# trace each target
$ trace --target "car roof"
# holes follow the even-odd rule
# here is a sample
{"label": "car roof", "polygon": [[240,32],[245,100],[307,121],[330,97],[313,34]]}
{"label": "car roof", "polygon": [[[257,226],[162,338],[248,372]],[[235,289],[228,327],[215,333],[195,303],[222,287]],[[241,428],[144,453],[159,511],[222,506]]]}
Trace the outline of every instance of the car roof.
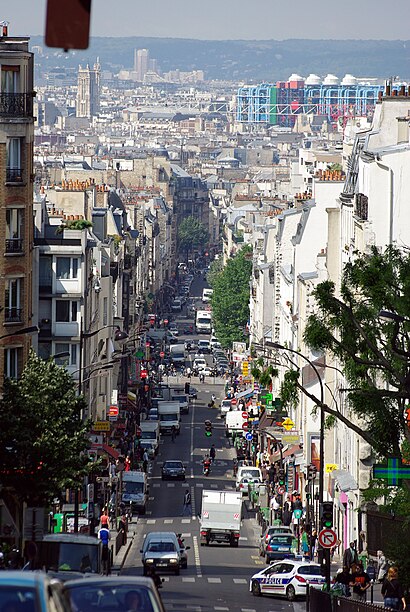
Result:
{"label": "car roof", "polygon": [[72,543],[76,544],[99,545],[100,543],[96,538],[91,536],[79,534],[67,533],[58,533],[56,534],[48,534],[44,535],[42,541],[48,542]]}
{"label": "car roof", "polygon": [[88,585],[111,586],[114,584],[124,585],[129,584],[133,584],[147,587],[153,589],[153,583],[151,578],[139,576],[111,576],[107,577],[87,575],[87,580],[82,579],[73,579],[65,582],[63,588],[72,587],[74,588],[78,586],[85,587]]}
{"label": "car roof", "polygon": [[53,581],[51,577],[41,572],[12,571],[0,572],[0,586],[5,586],[35,588],[40,584],[44,583],[44,582],[48,584]]}
{"label": "car roof", "polygon": [[144,542],[148,539],[158,538],[163,539],[170,539],[174,540],[176,538],[177,540],[177,536],[175,532],[163,532],[159,531],[157,532],[151,532],[147,533],[145,537]]}

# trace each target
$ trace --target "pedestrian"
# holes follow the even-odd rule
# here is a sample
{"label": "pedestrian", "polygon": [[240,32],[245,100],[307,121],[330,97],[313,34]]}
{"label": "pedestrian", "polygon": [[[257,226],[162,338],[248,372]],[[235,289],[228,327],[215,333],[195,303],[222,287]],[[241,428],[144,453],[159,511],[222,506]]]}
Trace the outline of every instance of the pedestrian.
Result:
{"label": "pedestrian", "polygon": [[145,448],[143,455],[143,471],[146,473],[148,470],[149,457],[146,449]]}
{"label": "pedestrian", "polygon": [[350,570],[347,566],[344,566],[342,570],[337,573],[334,580],[334,585],[332,588],[333,594],[339,594],[345,597],[351,597],[351,592],[350,587],[353,583],[353,579]]}
{"label": "pedestrian", "polygon": [[109,521],[108,510],[106,506],[105,506],[103,510],[102,514],[100,517],[100,521],[101,527],[105,526],[106,527],[109,529]]}
{"label": "pedestrian", "polygon": [[384,598],[384,607],[396,610],[400,610],[400,601],[402,604],[403,610],[406,610],[406,601],[404,595],[403,589],[398,579],[398,569],[395,565],[388,569],[387,576],[383,582],[381,593]]}
{"label": "pedestrian", "polygon": [[352,576],[353,588],[353,599],[365,602],[366,600],[366,590],[370,587],[371,581],[369,575],[364,571],[362,562],[358,562],[357,564],[353,566]]}
{"label": "pedestrian", "polygon": [[122,546],[126,545],[127,541],[127,519],[125,513],[123,513],[120,518],[118,526],[118,530],[122,535]]}
{"label": "pedestrian", "polygon": [[213,443],[210,449],[210,457],[213,464],[215,461],[216,455],[216,451],[215,446]]}
{"label": "pedestrian", "polygon": [[358,562],[358,554],[356,549],[356,545],[355,541],[351,541],[353,542],[350,542],[349,547],[344,551],[343,558],[343,566],[347,566],[351,570],[354,564],[355,566]]}
{"label": "pedestrian", "polygon": [[172,424],[171,431],[171,438],[172,442],[175,442],[176,430],[175,426],[173,425]]}
{"label": "pedestrian", "polygon": [[310,538],[310,556],[311,560],[314,560],[316,552],[317,534],[317,533],[316,529],[313,529]]}
{"label": "pedestrian", "polygon": [[288,495],[283,507],[283,522],[285,526],[290,526],[292,520],[291,501],[290,496]]}
{"label": "pedestrian", "polygon": [[102,541],[102,546],[101,557],[103,574],[104,573],[108,575],[110,570],[109,555],[109,542],[111,538],[110,530],[109,530],[108,526],[102,525],[98,533],[98,539]]}
{"label": "pedestrian", "polygon": [[271,514],[271,521],[275,520],[279,517],[278,516],[277,514],[280,508],[280,505],[275,495],[274,494],[271,498],[269,506],[270,506]]}
{"label": "pedestrian", "polygon": [[188,489],[185,490],[185,491],[183,503],[183,507],[182,516],[188,515],[189,517],[192,513],[191,496],[191,495]]}
{"label": "pedestrian", "polygon": [[300,543],[301,541],[301,547],[304,559],[309,560],[310,558],[310,552],[309,539],[308,534],[305,527],[302,527],[301,530]]}
{"label": "pedestrian", "polygon": [[380,583],[383,583],[387,575],[388,569],[388,563],[383,551],[379,550],[377,552],[377,578]]}

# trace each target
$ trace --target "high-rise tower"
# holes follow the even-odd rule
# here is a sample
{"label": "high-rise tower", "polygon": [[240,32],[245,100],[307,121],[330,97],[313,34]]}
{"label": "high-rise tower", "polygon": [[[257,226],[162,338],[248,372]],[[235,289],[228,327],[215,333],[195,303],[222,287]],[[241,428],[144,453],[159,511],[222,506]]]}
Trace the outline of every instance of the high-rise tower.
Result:
{"label": "high-rise tower", "polygon": [[134,51],[134,71],[136,72],[137,80],[143,81],[145,75],[149,69],[149,51],[146,49],[139,49]]}

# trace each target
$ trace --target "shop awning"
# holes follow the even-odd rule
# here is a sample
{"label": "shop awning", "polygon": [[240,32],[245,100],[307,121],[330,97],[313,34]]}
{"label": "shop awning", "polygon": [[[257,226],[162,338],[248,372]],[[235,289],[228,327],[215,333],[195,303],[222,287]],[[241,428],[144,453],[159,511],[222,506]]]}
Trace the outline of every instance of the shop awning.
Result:
{"label": "shop awning", "polygon": [[340,490],[343,492],[347,492],[352,490],[356,490],[359,488],[357,483],[352,475],[346,470],[335,470],[332,472],[332,476],[336,481]]}
{"label": "shop awning", "polygon": [[238,399],[244,398],[245,397],[249,397],[253,395],[254,391],[253,387],[251,388],[249,388],[241,392],[235,394],[235,398]]}
{"label": "shop awning", "polygon": [[116,459],[119,457],[120,453],[115,449],[109,445],[107,444],[103,444],[102,447],[103,451],[111,457],[115,459]]}

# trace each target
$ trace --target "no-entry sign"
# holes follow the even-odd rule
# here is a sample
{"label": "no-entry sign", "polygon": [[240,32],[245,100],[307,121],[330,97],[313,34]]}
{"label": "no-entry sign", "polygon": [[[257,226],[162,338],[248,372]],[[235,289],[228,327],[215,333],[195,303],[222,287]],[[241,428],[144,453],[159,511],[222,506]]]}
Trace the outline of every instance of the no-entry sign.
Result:
{"label": "no-entry sign", "polygon": [[334,547],[337,543],[337,534],[331,529],[324,529],[319,533],[318,540],[320,545],[324,548],[330,548]]}
{"label": "no-entry sign", "polygon": [[247,420],[249,415],[248,416],[248,412],[242,412],[242,418],[245,420]]}

